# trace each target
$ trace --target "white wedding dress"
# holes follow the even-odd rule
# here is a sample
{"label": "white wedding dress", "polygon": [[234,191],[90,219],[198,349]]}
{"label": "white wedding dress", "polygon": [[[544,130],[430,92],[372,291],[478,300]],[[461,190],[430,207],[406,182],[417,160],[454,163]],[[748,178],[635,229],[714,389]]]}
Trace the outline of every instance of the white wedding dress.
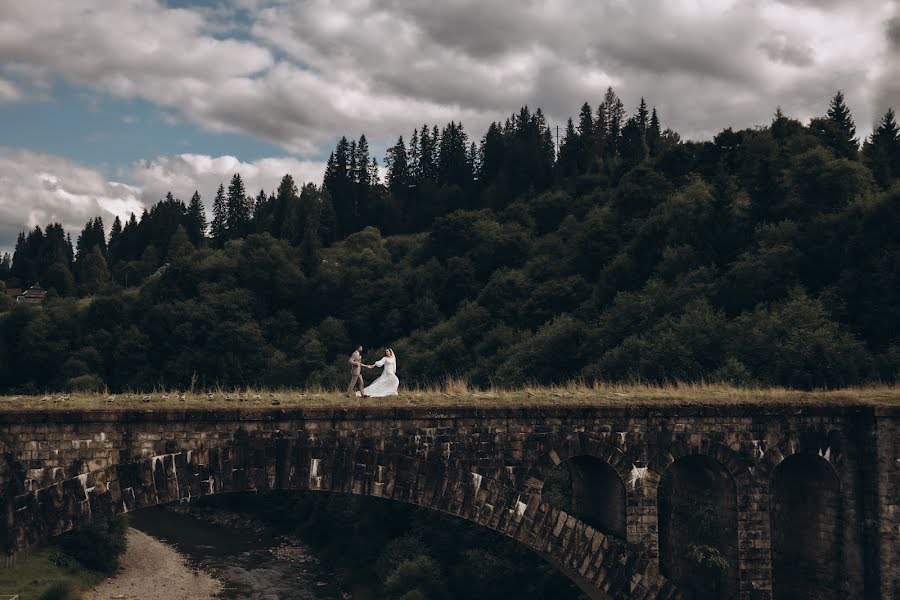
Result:
{"label": "white wedding dress", "polygon": [[396,374],[397,363],[396,359],[396,355],[391,357],[385,356],[373,365],[379,367],[384,367],[382,374],[368,386],[364,388],[363,394],[372,397],[384,397],[398,394],[399,380]]}

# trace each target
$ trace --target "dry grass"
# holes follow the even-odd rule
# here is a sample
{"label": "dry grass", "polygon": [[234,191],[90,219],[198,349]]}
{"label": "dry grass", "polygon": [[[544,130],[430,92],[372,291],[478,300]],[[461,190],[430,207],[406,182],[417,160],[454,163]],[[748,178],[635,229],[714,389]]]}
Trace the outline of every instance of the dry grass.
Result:
{"label": "dry grass", "polygon": [[459,407],[495,408],[533,406],[558,406],[685,405],[700,406],[745,404],[775,406],[900,405],[900,387],[884,385],[808,392],[778,388],[739,388],[719,384],[677,383],[662,386],[602,383],[590,385],[577,382],[556,386],[482,390],[470,388],[464,381],[453,379],[432,387],[402,390],[398,396],[383,398],[348,398],[338,391],[319,389],[218,389],[207,392],[158,391],[151,393],[104,394],[90,393],[56,394],[41,396],[0,396],[0,410],[49,410],[134,409],[182,408],[191,409],[271,407],[288,408],[348,408],[371,407],[387,408],[430,407],[440,408]]}

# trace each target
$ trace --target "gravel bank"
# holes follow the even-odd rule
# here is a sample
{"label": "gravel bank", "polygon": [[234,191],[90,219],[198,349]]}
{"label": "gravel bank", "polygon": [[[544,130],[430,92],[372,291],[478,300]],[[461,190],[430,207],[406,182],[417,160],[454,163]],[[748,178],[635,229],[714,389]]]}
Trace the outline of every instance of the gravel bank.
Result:
{"label": "gravel bank", "polygon": [[85,600],[209,600],[216,598],[222,584],[204,572],[194,570],[175,549],[134,528],[128,530],[128,547],[122,558],[120,572],[99,585],[85,596]]}

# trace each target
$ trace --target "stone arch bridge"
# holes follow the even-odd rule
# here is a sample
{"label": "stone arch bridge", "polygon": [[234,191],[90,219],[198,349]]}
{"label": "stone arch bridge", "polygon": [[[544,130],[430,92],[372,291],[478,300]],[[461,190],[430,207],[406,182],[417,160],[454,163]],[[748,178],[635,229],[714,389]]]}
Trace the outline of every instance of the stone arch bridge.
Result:
{"label": "stone arch bridge", "polygon": [[[304,490],[342,492],[386,498],[448,512],[514,538],[553,562],[593,597],[646,599],[690,597],[698,582],[691,580],[692,522],[683,518],[683,507],[699,501],[712,508],[721,527],[719,545],[729,564],[718,597],[743,599],[846,598],[900,599],[900,406],[770,406],[759,404],[642,406],[624,403],[591,407],[460,408],[296,408],[0,411],[0,480],[4,517],[0,539],[7,556],[97,518],[216,493],[261,490]],[[544,482],[555,467],[567,469],[570,506],[553,507],[541,497]]]}

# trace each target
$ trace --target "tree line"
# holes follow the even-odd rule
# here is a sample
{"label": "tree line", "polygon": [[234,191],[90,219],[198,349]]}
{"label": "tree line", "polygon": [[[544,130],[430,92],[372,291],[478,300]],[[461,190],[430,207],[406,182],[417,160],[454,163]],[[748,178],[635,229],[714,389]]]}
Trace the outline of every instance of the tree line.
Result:
{"label": "tree line", "polygon": [[238,172],[213,195],[210,222],[198,191],[186,203],[171,194],[138,217],[112,223],[108,237],[100,217],[88,221],[75,243],[58,223],[20,233],[13,255],[0,258],[0,277],[9,288],[39,282],[51,295],[41,308],[18,306],[6,297],[0,310],[0,390],[23,392],[61,389],[336,385],[343,382],[348,347],[390,344],[398,353],[400,379],[411,385],[432,383],[450,375],[480,386],[563,382],[571,379],[629,381],[709,380],[813,388],[896,380],[900,354],[900,250],[896,233],[900,220],[900,134],[893,110],[887,111],[871,135],[860,145],[851,113],[840,91],[832,98],[827,113],[804,124],[777,110],[769,125],[741,130],[725,129],[708,141],[683,141],[643,99],[630,117],[612,88],[595,107],[585,102],[576,120],[570,119],[557,148],[543,112],[525,107],[472,141],[461,123],[419,126],[386,150],[384,182],[365,136],[340,139],[329,157],[323,183],[299,185],[286,174],[275,191],[248,192]]}

